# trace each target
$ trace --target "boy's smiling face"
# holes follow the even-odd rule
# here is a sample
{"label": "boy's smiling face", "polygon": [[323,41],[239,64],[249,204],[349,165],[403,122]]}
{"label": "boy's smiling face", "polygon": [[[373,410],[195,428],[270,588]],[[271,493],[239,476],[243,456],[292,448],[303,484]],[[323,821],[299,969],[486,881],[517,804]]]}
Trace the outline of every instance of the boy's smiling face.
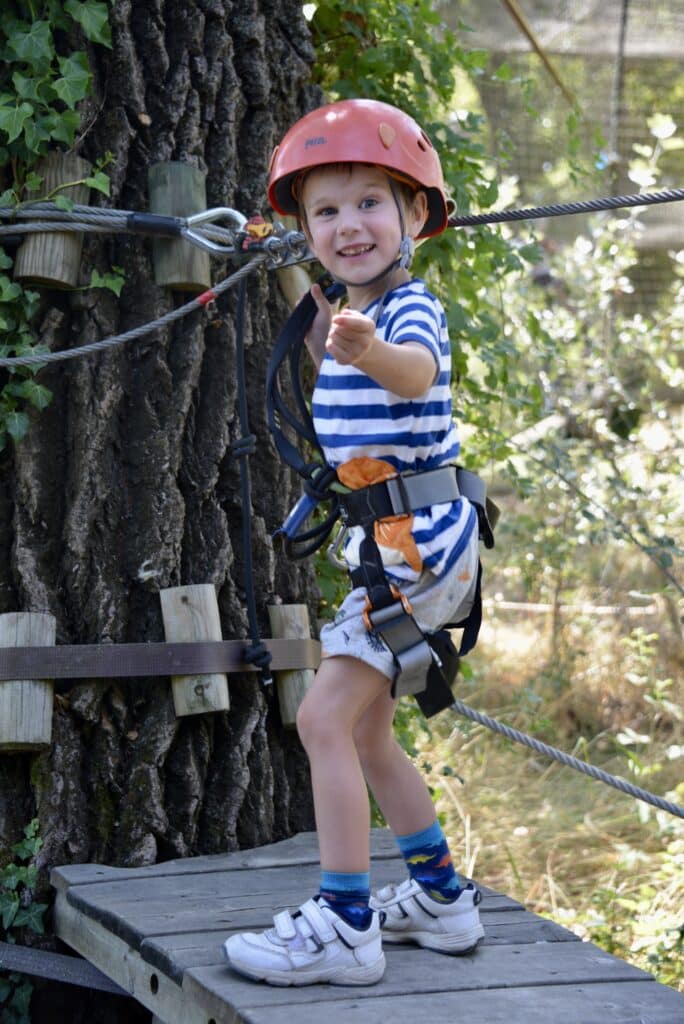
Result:
{"label": "boy's smiling face", "polygon": [[[379,167],[361,164],[350,164],[316,168],[308,173],[303,184],[300,199],[304,214],[303,226],[310,247],[324,267],[335,277],[347,283],[350,300],[364,305],[383,293],[386,283],[382,279],[369,287],[362,284],[380,274],[396,260],[401,239],[401,231],[399,213],[388,175]],[[427,206],[425,194],[418,191],[407,205],[401,198],[406,231],[412,238],[418,233],[425,219]]]}

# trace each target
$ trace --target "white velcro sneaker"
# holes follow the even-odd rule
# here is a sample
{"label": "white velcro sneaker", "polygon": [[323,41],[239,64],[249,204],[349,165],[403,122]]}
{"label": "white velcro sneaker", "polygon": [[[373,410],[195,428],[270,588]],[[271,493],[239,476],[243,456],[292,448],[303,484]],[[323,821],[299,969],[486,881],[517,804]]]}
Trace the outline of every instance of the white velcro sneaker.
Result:
{"label": "white velcro sneaker", "polygon": [[408,879],[398,886],[389,885],[377,891],[370,899],[370,907],[381,914],[383,941],[390,943],[414,942],[427,949],[454,955],[464,954],[473,950],[484,934],[478,909],[482,894],[470,882],[453,902],[438,902],[429,896],[418,882]]}
{"label": "white velcro sneaker", "polygon": [[232,968],[248,977],[275,985],[304,985],[324,982],[337,985],[366,985],[375,983],[383,976],[385,965],[378,914],[374,913],[370,924],[364,931],[353,928],[324,901],[310,899],[293,915],[287,910],[274,915],[274,927],[261,933],[241,933],[230,936],[224,944],[224,952]]}

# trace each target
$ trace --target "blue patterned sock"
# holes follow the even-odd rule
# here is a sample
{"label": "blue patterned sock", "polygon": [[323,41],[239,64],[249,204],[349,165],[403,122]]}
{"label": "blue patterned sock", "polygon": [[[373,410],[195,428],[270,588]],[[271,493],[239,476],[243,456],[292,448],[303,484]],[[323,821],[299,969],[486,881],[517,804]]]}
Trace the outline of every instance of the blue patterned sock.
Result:
{"label": "blue patterned sock", "polygon": [[404,836],[397,836],[397,843],[406,863],[411,878],[417,881],[430,897],[440,902],[452,902],[459,894],[461,890],[460,880],[454,868],[448,846],[439,822],[435,821],[433,825],[424,830]]}
{"label": "blue patterned sock", "polygon": [[368,872],[356,873],[348,873],[321,871],[320,895],[347,923],[358,929],[366,929],[372,918],[372,912],[369,907],[370,889],[370,876]]}

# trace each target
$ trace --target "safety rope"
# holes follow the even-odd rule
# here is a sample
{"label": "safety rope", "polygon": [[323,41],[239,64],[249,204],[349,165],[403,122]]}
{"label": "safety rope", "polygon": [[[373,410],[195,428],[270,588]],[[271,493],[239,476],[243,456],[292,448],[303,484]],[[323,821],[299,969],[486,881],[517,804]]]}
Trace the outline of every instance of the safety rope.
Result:
{"label": "safety rope", "polygon": [[239,462],[242,514],[242,554],[244,565],[243,573],[248,621],[251,643],[243,653],[244,662],[257,666],[262,684],[270,686],[273,682],[270,666],[273,657],[260,636],[254,585],[251,529],[252,513],[251,488],[249,457],[256,449],[256,436],[250,432],[248,412],[244,337],[247,293],[245,277],[240,283],[236,316],[236,365],[239,421],[242,435],[230,448]]}
{"label": "safety rope", "polygon": [[190,301],[154,320],[138,326],[120,334],[75,348],[54,352],[0,358],[0,367],[41,366],[46,363],[59,362],[113,348],[134,340],[177,321],[197,310],[205,307],[215,300],[223,293],[238,283],[270,258],[269,253],[258,253],[252,257],[250,261],[219,283]]}
{"label": "safety rope", "polygon": [[519,743],[541,754],[613,787],[635,798],[648,803],[677,817],[684,819],[684,808],[607,772],[528,735],[468,706],[459,700],[455,700],[451,706],[451,710],[509,739]]}

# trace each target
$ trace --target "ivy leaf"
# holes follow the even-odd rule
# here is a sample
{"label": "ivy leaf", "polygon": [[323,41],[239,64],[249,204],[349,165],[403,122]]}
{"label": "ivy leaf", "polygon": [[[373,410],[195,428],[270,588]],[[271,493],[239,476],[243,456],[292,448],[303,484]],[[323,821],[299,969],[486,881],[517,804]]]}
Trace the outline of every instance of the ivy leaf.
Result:
{"label": "ivy leaf", "polygon": [[[42,410],[50,404],[53,396],[49,389],[29,378],[21,381],[12,383],[6,386],[6,390],[15,397],[24,398],[37,409]],[[17,844],[13,849],[16,855],[26,858],[33,856],[37,851],[26,840],[21,844]],[[31,840],[32,845],[35,840]]]}
{"label": "ivy leaf", "polygon": [[44,180],[43,176],[39,175],[34,171],[29,171],[26,176],[24,187],[30,193],[32,192],[39,193]]}
{"label": "ivy leaf", "polygon": [[83,99],[89,90],[91,78],[86,55],[82,52],[78,52],[67,58],[58,57],[58,61],[62,77],[57,79],[54,83],[54,88],[58,95],[69,108],[73,109],[79,101]]}
{"label": "ivy leaf", "polygon": [[80,117],[76,111],[72,110],[66,110],[57,117],[55,125],[52,130],[52,136],[54,140],[62,142],[68,146],[72,146],[75,133],[80,124]]}
{"label": "ivy leaf", "polygon": [[5,426],[7,431],[17,443],[23,439],[27,433],[29,428],[29,419],[26,413],[14,411],[7,414],[5,421]]}
{"label": "ivy leaf", "polygon": [[0,108],[0,130],[6,132],[8,137],[6,142],[11,143],[21,134],[25,123],[33,114],[33,108],[28,102],[24,102],[12,108]]}
{"label": "ivy leaf", "polygon": [[90,176],[85,179],[85,184],[99,191],[108,196],[110,195],[110,180],[108,175],[101,171],[97,171],[94,175]]}
{"label": "ivy leaf", "polygon": [[109,22],[109,17],[107,5],[96,0],[86,0],[86,2],[79,2],[79,0],[66,0],[64,7],[74,20],[80,24],[87,38],[93,41],[111,48],[111,32]]}
{"label": "ivy leaf", "polygon": [[111,290],[118,296],[120,295],[125,281],[123,274],[111,273],[101,275],[98,271],[94,269],[91,274],[90,287],[97,288],[106,288]]}
{"label": "ivy leaf", "polygon": [[11,281],[6,275],[0,275],[0,302],[8,303],[17,299],[21,294],[22,290],[19,284]]}
{"label": "ivy leaf", "polygon": [[3,928],[8,931],[14,920],[19,907],[19,901],[17,897],[12,897],[4,893],[0,893],[0,912]]}
{"label": "ivy leaf", "polygon": [[14,32],[8,40],[8,46],[16,55],[19,60],[27,63],[35,68],[48,64],[52,61],[54,50],[50,26],[47,21],[38,21],[33,23],[29,29],[24,32],[20,30]]}
{"label": "ivy leaf", "polygon": [[27,149],[32,153],[40,154],[47,148],[47,144],[51,137],[51,133],[45,126],[46,118],[40,118],[36,120],[28,120],[25,125],[24,132],[24,139]]}
{"label": "ivy leaf", "polygon": [[57,208],[65,211],[70,212],[73,210],[74,204],[73,200],[64,195],[59,195],[54,198],[54,203]]}
{"label": "ivy leaf", "polygon": [[20,99],[35,102],[40,102],[40,98],[38,94],[39,80],[34,77],[28,77],[17,71],[12,74],[12,81],[17,94]]}
{"label": "ivy leaf", "polygon": [[40,934],[44,934],[43,916],[47,908],[47,904],[31,903],[27,908],[23,908],[17,913],[13,923],[15,928],[28,926],[35,933]]}

